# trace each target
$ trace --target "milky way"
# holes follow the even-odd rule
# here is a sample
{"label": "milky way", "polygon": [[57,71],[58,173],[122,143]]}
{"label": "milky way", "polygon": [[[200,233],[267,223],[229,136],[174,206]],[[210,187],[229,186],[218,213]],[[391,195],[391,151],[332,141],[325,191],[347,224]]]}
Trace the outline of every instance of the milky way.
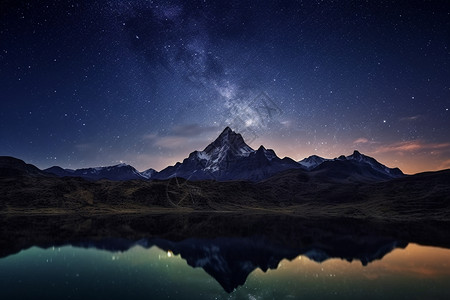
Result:
{"label": "milky way", "polygon": [[289,156],[297,160],[312,154],[333,157],[358,149],[392,167],[397,166],[409,173],[450,167],[450,70],[450,4],[445,1],[284,1],[3,1],[0,5],[0,94],[2,108],[0,114],[0,155],[13,155],[43,168],[55,165],[72,168],[115,164],[122,161],[143,170],[151,167],[159,169],[180,160],[194,150],[202,150],[226,125],[242,133],[249,145],[256,148],[261,144],[274,149],[279,156]]}

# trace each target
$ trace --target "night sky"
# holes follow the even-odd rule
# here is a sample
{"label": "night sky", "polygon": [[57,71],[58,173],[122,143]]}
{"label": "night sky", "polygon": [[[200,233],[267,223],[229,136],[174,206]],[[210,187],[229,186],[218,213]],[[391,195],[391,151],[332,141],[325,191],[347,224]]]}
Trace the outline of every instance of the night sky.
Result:
{"label": "night sky", "polygon": [[406,173],[450,168],[450,1],[144,1],[3,1],[0,6],[0,154],[18,157],[41,168],[57,165],[66,168],[102,166],[125,162],[142,171],[151,167],[159,170],[182,159],[195,150],[202,150],[227,126],[242,134],[252,148],[258,148],[261,144],[276,151],[279,157],[288,156],[296,160],[315,154],[328,158],[350,154],[357,149],[391,167],[399,166]]}

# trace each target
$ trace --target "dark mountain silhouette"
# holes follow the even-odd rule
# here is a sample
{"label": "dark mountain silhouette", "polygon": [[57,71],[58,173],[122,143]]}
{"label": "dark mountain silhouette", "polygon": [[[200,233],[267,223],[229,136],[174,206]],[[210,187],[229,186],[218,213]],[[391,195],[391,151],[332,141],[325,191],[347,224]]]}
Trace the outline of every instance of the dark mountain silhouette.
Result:
{"label": "dark mountain silhouette", "polygon": [[86,168],[73,170],[71,169],[62,169],[61,167],[55,166],[42,171],[61,177],[79,177],[90,180],[96,180],[107,179],[116,181],[131,180],[142,179],[140,180],[148,179],[152,174],[151,169],[144,172],[144,174],[139,173],[135,168],[129,165],[125,164],[120,164],[112,166],[104,167]]}
{"label": "dark mountain silhouette", "polygon": [[157,171],[151,168],[149,169],[148,169],[142,172],[140,172],[140,175],[147,179],[152,179],[157,173]]}
{"label": "dark mountain silhouette", "polygon": [[[192,268],[202,268],[220,284],[226,292],[230,293],[238,287],[244,285],[249,274],[258,268],[265,272],[270,269],[277,269],[279,264],[283,259],[292,260],[301,255],[320,263],[326,260],[334,258],[344,259],[350,262],[357,260],[364,266],[375,260],[381,259],[387,254],[397,248],[404,248],[409,244],[389,237],[384,237],[367,235],[359,237],[355,237],[345,234],[327,235],[327,239],[321,238],[316,241],[281,244],[266,238],[265,236],[233,237],[198,238],[192,237],[178,241],[161,238],[143,238],[136,240],[124,238],[116,238],[108,237],[97,239],[64,240],[56,243],[46,240],[27,244],[27,248],[37,246],[44,248],[65,246],[67,245],[84,248],[92,248],[114,252],[124,252],[136,246],[142,247],[147,249],[156,246],[166,252],[170,251],[176,255],[180,255]],[[5,252],[12,245],[6,245]],[[16,251],[21,250],[11,247]]]}
{"label": "dark mountain silhouette", "polygon": [[346,156],[342,155],[334,159],[326,159],[316,155],[313,155],[298,162],[305,169],[312,172],[313,176],[326,180],[341,181],[367,182],[374,181],[380,181],[398,178],[405,176],[401,170],[397,168],[390,168],[380,163],[373,158],[362,154],[356,150],[355,150],[352,155]]}
{"label": "dark mountain silhouette", "polygon": [[343,155],[333,160],[325,160],[310,171],[317,179],[329,180],[339,182],[339,181],[346,182],[344,181],[360,182],[383,181],[398,178],[405,176],[399,168],[389,168],[381,164],[372,158],[361,154],[356,149],[352,155],[345,157]]}
{"label": "dark mountain silhouette", "polygon": [[245,180],[258,181],[269,177],[281,171],[294,168],[301,168],[296,162],[289,158],[280,159],[272,149],[266,149],[262,146],[256,151],[246,144],[241,135],[226,127],[216,140],[210,144],[202,151],[194,151],[182,162],[166,168],[153,177],[157,179],[168,179],[174,177],[180,177],[191,180],[198,180],[211,179],[219,181],[230,180]]}
{"label": "dark mountain silhouette", "polygon": [[[343,155],[334,159],[327,159],[314,155],[297,162],[287,157],[280,159],[272,149],[267,149],[261,145],[256,151],[247,145],[241,135],[226,127],[216,140],[211,143],[202,151],[194,151],[185,159],[158,172],[153,169],[149,169],[143,172],[138,172],[134,167],[124,164],[105,167],[86,168],[73,170],[54,166],[42,171],[60,177],[79,177],[90,180],[96,180],[107,179],[116,181],[133,180],[165,180],[177,177],[189,180],[214,180],[218,181],[243,180],[257,182],[287,170],[300,170],[310,171],[312,176],[325,180],[359,182],[384,181],[405,176],[399,168],[389,168],[370,157],[362,154],[355,150],[353,154],[348,156]],[[8,162],[10,170],[15,163]],[[38,174],[35,167],[33,173]],[[21,168],[19,163],[17,168]]]}
{"label": "dark mountain silhouette", "polygon": [[313,169],[325,161],[327,161],[330,159],[326,159],[316,155],[312,155],[298,162],[304,169],[309,170]]}
{"label": "dark mountain silhouette", "polygon": [[0,156],[0,176],[4,177],[13,176],[48,176],[48,174],[42,171],[34,165],[28,164],[21,160],[13,157],[7,156]]}
{"label": "dark mountain silhouette", "polygon": [[219,282],[226,292],[230,293],[236,288],[244,284],[249,274],[258,268],[265,272],[269,269],[276,269],[283,258],[291,260],[300,255],[304,255],[310,259],[319,262],[332,258],[340,258],[348,261],[359,260],[364,266],[373,261],[382,258],[397,247],[405,248],[408,243],[396,241],[389,238],[372,237],[362,241],[340,236],[336,236],[326,244],[310,245],[297,248],[284,247],[269,242],[262,237],[236,238],[228,237],[220,237],[213,239],[191,239],[175,242],[159,239],[151,241],[160,248],[166,251],[170,250],[175,254],[180,254],[191,267],[200,267]]}
{"label": "dark mountain silhouette", "polygon": [[291,169],[303,169],[309,171],[316,171],[324,178],[329,178],[337,180],[368,181],[375,181],[386,180],[405,176],[398,168],[392,169],[381,164],[373,158],[364,155],[356,151],[350,156],[342,156],[336,159],[327,159],[314,155],[307,158],[297,163],[288,157],[280,159],[273,150],[260,146],[256,151],[246,144],[241,135],[226,127],[216,140],[201,151],[194,151],[182,162],[166,168],[151,178],[158,179],[167,179],[175,177],[180,177],[190,180],[198,180],[211,179],[219,181],[232,180],[242,180],[259,181],[270,177],[280,172]]}

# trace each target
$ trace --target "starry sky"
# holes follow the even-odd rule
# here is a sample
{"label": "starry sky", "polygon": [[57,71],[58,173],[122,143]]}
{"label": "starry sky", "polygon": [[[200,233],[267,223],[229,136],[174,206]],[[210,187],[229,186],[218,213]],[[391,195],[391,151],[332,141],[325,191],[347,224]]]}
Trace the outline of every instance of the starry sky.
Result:
{"label": "starry sky", "polygon": [[18,157],[41,168],[57,165],[67,168],[75,168],[110,165],[125,162],[142,171],[151,167],[158,170],[181,160],[194,150],[202,150],[227,126],[242,134],[250,146],[256,149],[261,145],[274,149],[280,157],[288,156],[296,160],[315,154],[328,158],[351,154],[355,148],[391,167],[397,166],[407,173],[450,168],[450,1],[443,1],[182,1],[24,1],[2,0],[0,6],[0,154]]}

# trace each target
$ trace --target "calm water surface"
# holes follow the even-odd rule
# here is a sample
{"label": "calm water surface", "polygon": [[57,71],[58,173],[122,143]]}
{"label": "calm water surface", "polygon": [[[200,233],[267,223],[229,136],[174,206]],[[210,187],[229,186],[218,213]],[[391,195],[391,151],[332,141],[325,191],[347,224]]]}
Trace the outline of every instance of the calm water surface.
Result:
{"label": "calm water surface", "polygon": [[[169,250],[162,250],[155,246],[147,248],[137,245],[124,252],[103,250],[71,246],[53,247],[46,249],[34,247],[0,259],[0,286],[2,293],[1,299],[127,299],[134,297],[149,299],[334,299],[362,298],[371,299],[450,299],[450,250],[446,249],[409,244],[405,249],[397,248],[385,255],[381,260],[376,259],[364,266],[357,260],[350,262],[340,259],[330,258],[320,263],[309,258],[315,255],[302,255],[290,260],[284,259],[279,262],[275,269],[270,269],[265,272],[258,268],[252,272],[252,263],[239,262],[239,272],[247,268],[249,273],[244,284],[227,293],[222,285],[230,278],[220,278],[222,284],[200,267],[209,264],[215,264],[219,273],[229,266],[229,262],[222,261],[224,257],[213,253],[207,258],[198,258],[192,263],[199,267],[191,267],[185,259]],[[233,271],[228,274],[240,275]]]}

